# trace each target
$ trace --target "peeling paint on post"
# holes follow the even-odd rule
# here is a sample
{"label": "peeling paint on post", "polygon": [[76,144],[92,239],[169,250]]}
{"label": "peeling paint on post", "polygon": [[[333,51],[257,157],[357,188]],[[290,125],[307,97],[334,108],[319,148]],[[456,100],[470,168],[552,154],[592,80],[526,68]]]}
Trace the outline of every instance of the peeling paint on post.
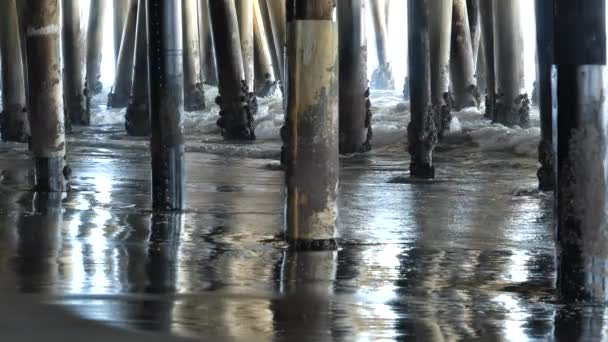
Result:
{"label": "peeling paint on post", "polygon": [[276,82],[275,74],[272,59],[272,55],[263,17],[261,9],[259,4],[259,0],[254,0],[254,41],[256,65],[255,69],[256,79],[256,94],[259,96],[266,96],[272,89]]}
{"label": "peeling paint on post", "polygon": [[496,101],[496,91],[494,49],[494,35],[493,0],[485,0],[480,2],[480,14],[482,30],[481,29],[481,34],[483,42],[482,46],[484,54],[486,83],[485,116],[493,120],[496,117],[494,112]]}
{"label": "peeling paint on post", "polygon": [[369,91],[367,75],[367,45],[365,27],[365,13],[364,0],[342,0],[337,3],[339,32],[339,56],[340,60],[339,67],[339,97],[340,153],[347,154],[371,151],[372,130],[371,123],[371,103],[369,99]]}
{"label": "peeling paint on post", "polygon": [[453,0],[452,27],[451,66],[450,70],[452,80],[454,101],[453,105],[456,110],[472,106],[477,106],[479,102],[479,96],[475,76],[475,71],[473,55],[473,49],[467,9],[467,4],[466,0]]}
{"label": "peeling paint on post", "polygon": [[286,239],[298,249],[332,249],[337,247],[336,240],[337,198],[339,167],[338,80],[338,38],[336,24],[333,20],[333,1],[321,0],[296,0],[294,20],[289,23],[288,56],[287,112],[284,139],[285,145],[287,201],[286,206]]}
{"label": "peeling paint on post", "polygon": [[198,22],[198,15],[197,10],[199,0],[182,0],[183,22],[183,42],[184,52],[183,56],[184,80],[184,109],[187,111],[196,111],[205,109],[205,103],[200,61],[200,44]]}
{"label": "peeling paint on post", "polygon": [[557,163],[558,179],[556,195],[557,221],[557,288],[560,299],[568,303],[587,301],[605,304],[608,300],[608,274],[605,269],[608,262],[608,167],[606,163],[608,156],[608,115],[606,98],[608,94],[608,71],[606,65],[606,31],[605,0],[589,0],[582,2],[567,0],[555,0],[555,63],[557,67],[557,105],[554,117],[557,121]]}
{"label": "peeling paint on post", "polygon": [[211,20],[209,12],[209,7],[208,0],[199,0],[199,6],[198,10],[199,14],[198,18],[199,22],[199,34],[201,71],[202,75],[203,83],[211,85],[216,85],[218,84],[216,63],[215,58],[213,38],[212,35]]}
{"label": "peeling paint on post", "polygon": [[28,0],[29,17],[26,32],[27,64],[29,73],[29,117],[31,124],[31,149],[35,164],[35,185],[37,191],[48,192],[61,192],[66,190],[67,186],[64,174],[66,147],[64,119],[62,84],[61,77],[59,13],[58,0]]}
{"label": "peeling paint on post", "polygon": [[393,77],[392,70],[388,57],[388,44],[387,40],[388,30],[386,14],[386,8],[388,0],[372,0],[370,2],[372,7],[371,10],[375,34],[377,55],[379,66],[372,74],[371,85],[372,89],[395,89],[395,82]]}
{"label": "peeling paint on post", "polygon": [[245,78],[241,48],[241,43],[234,0],[216,0],[208,2],[212,21],[219,80],[219,96],[216,100],[221,109],[218,124],[225,140],[255,140],[254,123],[254,116],[257,111],[257,105],[255,97],[248,87]]}
{"label": "peeling paint on post", "polygon": [[553,28],[554,24],[554,0],[535,0],[536,12],[537,41],[538,75],[539,103],[541,126],[541,138],[538,150],[541,167],[538,171],[539,187],[540,191],[552,191],[555,187],[555,169],[553,149],[553,124],[552,111],[553,99],[551,87],[552,83],[552,73],[554,58],[554,32]]}
{"label": "peeling paint on post", "polygon": [[129,4],[126,21],[124,27],[121,44],[116,71],[116,76],[113,88],[108,97],[108,106],[111,108],[123,108],[127,106],[129,101],[133,75],[133,69],[136,33],[138,5],[138,0],[128,0]]}
{"label": "peeling paint on post", "polygon": [[452,26],[452,17],[453,5],[452,0],[429,0],[429,13],[434,18],[430,22],[429,33],[430,37],[431,89],[431,97],[433,112],[433,117],[439,136],[442,136],[445,131],[449,129],[449,125],[451,120],[451,104],[449,92],[450,80],[450,57]]}
{"label": "peeling paint on post", "polygon": [[2,0],[0,3],[0,13],[4,14],[3,18],[0,22],[0,48],[2,67],[2,109],[0,124],[0,128],[3,141],[27,142],[30,135],[30,130],[26,105],[26,95],[24,69],[20,36],[20,26],[17,11],[16,0]]}
{"label": "peeling paint on post", "polygon": [[237,16],[239,24],[239,32],[241,43],[241,47],[245,77],[248,88],[252,91],[254,90],[254,34],[253,30],[254,20],[254,13],[253,0],[236,0]]}
{"label": "peeling paint on post", "polygon": [[[101,72],[101,68],[104,26],[106,11],[106,4],[107,0],[90,0],[90,7],[86,43],[87,48],[86,63],[86,76],[87,104],[91,97],[100,93],[103,88],[103,84],[99,81]],[[84,122],[73,122],[76,124],[88,125],[90,118],[88,114]]]}
{"label": "peeling paint on post", "polygon": [[154,210],[166,211],[181,210],[183,206],[185,162],[183,128],[183,74],[182,64],[183,60],[182,39],[182,1],[166,0],[147,0],[147,18],[149,73],[149,103],[151,130],[152,187],[153,205]]}
{"label": "peeling paint on post", "polygon": [[125,128],[128,134],[132,136],[148,136],[150,133],[149,105],[148,66],[146,16],[145,0],[139,0],[137,20],[135,56],[130,102],[127,107],[125,118]]}
{"label": "peeling paint on post", "polygon": [[71,128],[71,122],[83,122],[86,117],[86,103],[84,91],[84,78],[82,64],[84,54],[84,50],[81,39],[80,2],[71,0],[62,0],[62,15],[63,19],[62,34],[62,47],[65,109],[65,120],[68,133]]}
{"label": "peeling paint on post", "polygon": [[408,1],[408,16],[409,38],[409,65],[411,97],[411,121],[408,126],[408,149],[411,156],[410,171],[410,176],[416,178],[431,179],[435,177],[435,169],[433,165],[433,151],[437,141],[437,132],[432,113],[431,96],[430,45],[429,12],[429,0],[418,0],[416,1]]}

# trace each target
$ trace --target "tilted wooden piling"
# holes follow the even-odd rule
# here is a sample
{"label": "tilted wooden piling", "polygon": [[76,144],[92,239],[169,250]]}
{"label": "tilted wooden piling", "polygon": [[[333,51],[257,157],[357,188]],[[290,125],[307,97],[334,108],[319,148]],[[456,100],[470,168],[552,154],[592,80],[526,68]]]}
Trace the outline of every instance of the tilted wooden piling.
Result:
{"label": "tilted wooden piling", "polygon": [[183,75],[182,64],[183,60],[182,33],[182,1],[166,0],[147,0],[147,16],[149,75],[149,86],[151,137],[150,143],[152,164],[152,186],[153,206],[154,210],[182,210],[184,202],[185,164],[183,126]]}
{"label": "tilted wooden piling", "polygon": [[191,111],[203,110],[205,107],[204,90],[202,85],[203,77],[201,73],[200,55],[200,47],[198,11],[198,6],[199,0],[182,0],[183,22],[183,42],[184,52],[183,56],[184,100],[184,110]]}
{"label": "tilted wooden piling", "polygon": [[466,0],[453,0],[452,27],[451,66],[450,70],[453,86],[454,108],[458,110],[466,107],[477,106],[479,101],[479,95],[477,91],[473,54],[473,48],[471,38]]}
{"label": "tilted wooden piling", "polygon": [[364,0],[342,0],[337,3],[339,32],[339,111],[340,137],[339,141],[340,153],[347,154],[371,151],[372,128],[371,123],[371,104],[369,100],[369,91],[367,75],[367,43],[364,29],[365,13]]}
{"label": "tilted wooden piling", "polygon": [[[473,62],[476,71],[481,38],[481,34],[480,13],[479,9],[480,5],[480,0],[472,0],[467,0],[467,11],[469,24],[469,28],[471,36],[472,49],[473,53]],[[489,1],[487,0],[481,0],[482,1]]]}
{"label": "tilted wooden piling", "polygon": [[247,85],[250,91],[254,91],[255,76],[254,75],[254,34],[253,30],[254,22],[254,11],[253,0],[236,0],[237,16],[239,24],[239,32],[241,43],[241,47],[245,77]]}
{"label": "tilted wooden piling", "polygon": [[123,108],[127,106],[129,101],[133,75],[134,56],[137,24],[138,0],[128,0],[129,4],[127,15],[123,31],[122,41],[119,54],[114,85],[111,92],[108,96],[108,106],[112,108]]}
{"label": "tilted wooden piling", "polygon": [[[127,16],[130,1],[126,0],[113,0],[113,27],[114,51],[115,63],[117,66],[121,46],[123,37],[123,33]],[[79,2],[78,0],[73,2]]]}
{"label": "tilted wooden piling", "polygon": [[67,187],[64,174],[66,147],[63,102],[60,53],[59,4],[58,0],[28,0],[29,17],[26,33],[27,63],[29,78],[28,86],[30,96],[28,100],[29,116],[31,127],[31,149],[35,166],[35,183],[37,191],[48,192],[60,192],[65,191]]}
{"label": "tilted wooden piling", "polygon": [[208,4],[209,0],[199,0],[198,17],[199,21],[200,59],[203,83],[213,85],[218,85],[217,74],[217,70],[215,58],[213,39],[212,34],[211,21]]}
{"label": "tilted wooden piling", "polygon": [[480,8],[481,28],[482,26],[481,34],[483,42],[482,47],[484,49],[485,73],[485,88],[486,92],[485,103],[485,115],[487,118],[494,119],[495,115],[494,111],[496,102],[495,56],[494,50],[495,46],[494,41],[494,19],[493,0],[479,2]]}
{"label": "tilted wooden piling", "polygon": [[433,163],[433,151],[437,141],[437,131],[432,113],[431,95],[430,46],[429,7],[429,0],[418,0],[416,1],[408,1],[408,17],[409,39],[409,79],[411,92],[410,96],[411,116],[411,121],[408,127],[408,150],[411,157],[410,170],[410,176],[416,178],[431,179],[435,177],[435,169]]}
{"label": "tilted wooden piling", "polygon": [[82,122],[86,121],[86,105],[83,66],[82,62],[85,54],[85,49],[81,42],[82,37],[80,23],[80,2],[71,0],[62,0],[63,19],[62,34],[63,71],[64,83],[65,119],[68,132],[72,122]]}
{"label": "tilted wooden piling", "polygon": [[[106,6],[107,0],[90,0],[90,7],[86,43],[87,52],[86,59],[86,73],[87,95],[88,98],[100,93],[103,89],[103,85],[100,81],[101,73],[101,67],[103,44],[104,23],[106,14]],[[78,124],[88,124],[88,122],[75,123]]]}
{"label": "tilted wooden piling", "polygon": [[298,249],[330,249],[336,247],[337,192],[338,186],[339,163],[338,84],[338,43],[337,26],[333,19],[333,1],[321,0],[295,0],[290,22],[287,55],[288,59],[287,110],[285,130],[283,135],[285,146],[287,200],[286,219],[286,239]]}
{"label": "tilted wooden piling", "polygon": [[371,10],[373,21],[376,44],[376,48],[379,67],[373,72],[371,82],[371,87],[375,89],[395,89],[395,84],[390,63],[388,56],[388,44],[387,40],[388,30],[387,24],[388,20],[386,17],[387,13],[386,9],[388,0],[374,0],[370,1],[372,7]]}
{"label": "tilted wooden piling", "polygon": [[208,2],[212,21],[219,80],[219,96],[217,100],[221,110],[218,125],[221,129],[223,137],[227,140],[255,140],[254,123],[254,116],[257,111],[257,105],[255,101],[255,97],[248,87],[245,78],[241,48],[241,43],[234,0],[216,0]]}
{"label": "tilted wooden piling", "polygon": [[258,96],[265,96],[269,92],[276,82],[276,78],[272,61],[272,54],[265,26],[264,18],[259,4],[260,0],[254,0],[254,41],[256,65],[255,66],[255,75],[256,82],[255,91]]}
{"label": "tilted wooden piling", "polygon": [[451,104],[449,91],[450,81],[450,59],[452,24],[452,17],[453,5],[452,0],[429,0],[429,12],[433,19],[429,24],[430,45],[431,95],[433,110],[433,116],[439,136],[441,136],[449,127],[451,119]]}
{"label": "tilted wooden piling", "polygon": [[26,105],[26,95],[24,69],[20,36],[20,26],[17,11],[16,0],[4,0],[0,2],[0,13],[3,13],[3,17],[0,21],[0,45],[2,81],[2,112],[0,115],[0,130],[3,141],[27,142],[30,135],[30,129]]}
{"label": "tilted wooden piling", "polygon": [[278,63],[279,77],[282,83],[286,83],[285,66],[285,57],[286,35],[286,12],[285,1],[281,0],[262,0],[267,2],[267,7],[271,25],[271,31],[273,36],[274,46],[274,50],[276,54],[276,58]]}

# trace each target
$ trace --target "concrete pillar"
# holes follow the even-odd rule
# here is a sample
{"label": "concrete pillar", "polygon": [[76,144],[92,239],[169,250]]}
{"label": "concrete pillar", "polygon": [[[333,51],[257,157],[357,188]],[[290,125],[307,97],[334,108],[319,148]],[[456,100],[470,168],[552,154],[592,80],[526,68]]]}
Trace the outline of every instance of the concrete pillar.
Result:
{"label": "concrete pillar", "polygon": [[539,185],[539,189],[543,191],[550,191],[554,190],[555,184],[555,175],[553,145],[553,123],[552,114],[553,110],[552,81],[552,73],[554,58],[554,32],[553,28],[554,15],[553,11],[554,5],[554,0],[535,0],[536,11],[537,43],[539,104],[541,126],[541,140],[539,144],[539,161],[541,166],[538,172]]}
{"label": "concrete pillar", "polygon": [[[103,84],[99,81],[100,77],[103,46],[103,35],[107,0],[91,0],[90,3],[89,17],[86,42],[87,49],[86,62],[86,73],[87,95],[87,100],[101,92],[103,88]],[[76,124],[82,124],[89,125],[87,117],[85,122],[73,122]]]}
{"label": "concrete pillar", "polygon": [[133,74],[134,56],[136,35],[138,4],[138,0],[128,0],[129,6],[124,27],[121,46],[117,64],[115,80],[112,90],[108,96],[108,106],[111,108],[122,108],[126,107],[129,101]]}
{"label": "concrete pillar", "polygon": [[3,18],[0,22],[0,42],[2,89],[2,109],[0,124],[0,129],[3,141],[27,142],[30,135],[30,130],[26,105],[26,96],[24,72],[21,44],[19,19],[17,13],[16,0],[4,0],[0,2],[0,11],[4,14]]}
{"label": "concrete pillar", "polygon": [[275,74],[272,59],[272,53],[270,49],[270,45],[267,38],[267,34],[263,15],[259,4],[260,0],[254,0],[254,41],[256,65],[255,68],[256,90],[257,96],[266,96],[276,82]]}
{"label": "concrete pillar", "polygon": [[454,101],[453,105],[455,109],[459,110],[466,107],[473,106],[477,106],[479,102],[475,74],[473,52],[466,0],[453,0],[452,31],[451,64],[451,75],[454,95]]}
{"label": "concrete pillar", "polygon": [[525,127],[529,126],[529,107],[530,103],[524,87],[524,45],[520,11],[520,0],[501,0],[494,2],[494,31],[495,53],[496,87],[497,94],[495,112],[495,121],[507,126],[517,126]]}
{"label": "concrete pillar", "polygon": [[205,83],[211,85],[218,85],[217,74],[217,69],[216,65],[214,47],[211,24],[211,20],[209,12],[208,1],[210,0],[199,0],[199,34],[201,71],[204,84]]}
{"label": "concrete pillar", "polygon": [[286,35],[286,12],[285,1],[281,0],[265,0],[266,2],[271,25],[271,29],[273,37],[274,45],[278,66],[280,79],[283,84],[287,83],[285,72],[285,57]]}
{"label": "concrete pillar", "polygon": [[68,132],[71,128],[70,122],[82,122],[86,120],[86,103],[84,91],[84,78],[82,64],[84,54],[84,50],[81,39],[80,2],[71,0],[62,0],[62,17],[63,21],[62,32],[62,47],[65,109],[65,119]]}
{"label": "concrete pillar", "polygon": [[123,32],[127,16],[128,9],[130,2],[129,0],[113,0],[113,23],[114,49],[115,65],[118,66],[118,60],[123,37]]}
{"label": "concrete pillar", "polygon": [[608,167],[606,163],[608,156],[608,132],[606,125],[608,118],[606,98],[608,94],[608,75],[606,65],[606,31],[605,0],[589,0],[582,2],[566,0],[555,0],[555,63],[557,67],[557,105],[555,114],[557,131],[557,189],[556,193],[557,247],[557,291],[560,300],[567,303],[577,303],[583,301],[602,303],[608,302],[608,278],[606,274],[608,237],[606,230],[608,226]]}
{"label": "concrete pillar", "polygon": [[[476,71],[477,68],[477,63],[480,45],[481,37],[480,10],[479,12],[480,0],[467,0],[467,7],[469,26],[471,37],[473,56],[473,60]],[[487,0],[481,0],[484,1],[489,1]]]}
{"label": "concrete pillar", "polygon": [[61,74],[59,16],[59,0],[28,0],[29,12],[29,18],[26,31],[27,65],[29,73],[29,118],[31,125],[31,149],[34,160],[35,170],[35,186],[38,191],[47,192],[64,192],[67,187],[64,175],[66,148]]}
{"label": "concrete pillar", "polygon": [[125,128],[128,134],[132,136],[148,136],[150,132],[149,103],[148,68],[147,36],[146,23],[146,13],[145,0],[139,0],[137,19],[135,56],[131,94],[131,98],[127,107],[125,118]]}
{"label": "concrete pillar", "polygon": [[200,54],[200,44],[198,22],[198,8],[199,0],[182,0],[183,22],[183,42],[184,52],[183,56],[184,80],[184,107],[186,111],[195,111],[205,109],[205,105],[204,92],[202,84],[203,77],[201,73]]}
{"label": "concrete pillar", "polygon": [[148,43],[150,109],[151,138],[150,142],[152,165],[152,184],[153,206],[154,210],[181,210],[183,206],[183,201],[185,177],[185,164],[183,128],[183,75],[182,64],[183,60],[182,51],[182,2],[171,0],[147,0],[147,21]]}
{"label": "concrete pillar", "polygon": [[293,20],[289,22],[289,35],[287,51],[288,78],[287,91],[287,111],[284,138],[285,150],[287,198],[286,221],[286,239],[298,249],[329,249],[336,248],[337,191],[338,187],[339,164],[338,83],[338,43],[337,26],[333,19],[333,1],[321,0],[296,0],[294,5]]}
{"label": "concrete pillar", "polygon": [[216,0],[208,2],[212,21],[219,80],[219,96],[217,100],[221,110],[218,125],[221,129],[224,140],[255,140],[254,124],[254,116],[257,111],[255,96],[249,90],[245,78],[236,10],[234,0]]}
{"label": "concrete pillar", "polygon": [[429,0],[419,0],[415,1],[408,1],[408,14],[409,52],[409,79],[411,92],[410,96],[411,118],[408,128],[408,151],[411,156],[410,171],[410,176],[416,178],[431,179],[435,177],[435,170],[432,157],[434,148],[437,142],[437,131],[432,113],[431,96],[430,46],[429,7]]}
{"label": "concrete pillar", "polygon": [[450,80],[450,58],[452,23],[452,17],[453,5],[452,0],[429,0],[429,12],[433,18],[429,23],[430,46],[431,94],[431,98],[433,109],[433,116],[439,136],[441,136],[449,127],[451,119],[451,104],[449,92]]}
{"label": "concrete pillar", "polygon": [[254,20],[254,13],[253,0],[236,0],[237,15],[239,24],[239,31],[241,42],[241,47],[245,77],[248,88],[252,91],[254,90],[254,34],[253,30]]}
{"label": "concrete pillar", "polygon": [[342,0],[337,3],[337,14],[339,29],[339,119],[340,132],[339,141],[340,153],[346,154],[371,151],[372,128],[371,123],[371,104],[369,100],[369,91],[367,75],[367,44],[365,32],[365,1],[359,0]]}
{"label": "concrete pillar", "polygon": [[371,85],[372,89],[395,89],[395,84],[392,72],[392,68],[388,56],[388,44],[387,40],[388,30],[386,14],[386,4],[389,0],[371,0],[371,10],[373,21],[376,43],[377,55],[379,66],[372,74]]}
{"label": "concrete pillar", "polygon": [[482,47],[484,51],[486,89],[485,106],[485,115],[487,118],[494,119],[494,112],[496,97],[495,79],[494,38],[493,0],[488,0],[479,2],[480,8],[480,14],[482,30],[481,34],[483,42]]}

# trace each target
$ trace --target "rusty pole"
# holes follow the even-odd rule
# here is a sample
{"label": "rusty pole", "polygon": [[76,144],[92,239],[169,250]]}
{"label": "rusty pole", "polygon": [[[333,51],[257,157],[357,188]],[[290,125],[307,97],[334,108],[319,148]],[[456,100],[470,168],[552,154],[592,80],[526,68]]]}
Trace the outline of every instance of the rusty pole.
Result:
{"label": "rusty pole", "polygon": [[205,105],[204,92],[202,82],[203,78],[201,72],[200,55],[200,48],[198,10],[199,0],[182,0],[183,22],[183,42],[184,52],[183,56],[184,86],[184,109],[187,111],[195,111],[205,109]]}
{"label": "rusty pole", "polygon": [[66,149],[61,72],[60,50],[59,9],[58,0],[28,0],[29,17],[26,32],[27,65],[29,73],[29,117],[31,124],[31,150],[34,158],[35,170],[35,186],[38,191],[47,192],[60,192],[65,191],[67,187],[64,173]]}
{"label": "rusty pole", "polygon": [[71,0],[62,0],[63,17],[62,36],[63,69],[64,85],[65,111],[65,120],[69,131],[71,121],[78,122],[84,121],[86,117],[86,103],[84,91],[84,78],[82,65],[82,61],[84,54],[84,50],[81,39],[80,16],[80,2]]}
{"label": "rusty pole", "polygon": [[183,75],[182,64],[183,60],[182,39],[182,2],[171,0],[146,0],[147,20],[149,75],[149,104],[151,131],[150,143],[152,164],[152,181],[153,209],[158,210],[181,210],[183,206],[185,162],[183,128]]}
{"label": "rusty pole", "polygon": [[[122,37],[122,41],[119,54],[114,85],[108,97],[108,106],[112,108],[122,108],[126,107],[129,101],[133,74],[134,53],[135,47],[138,6],[138,0],[129,0],[129,5],[128,9]],[[122,0],[126,2],[128,0]]]}
{"label": "rusty pole", "polygon": [[132,136],[147,136],[150,134],[149,103],[148,68],[146,14],[145,0],[139,0],[137,19],[135,56],[132,85],[131,96],[126,112],[125,119],[125,128],[128,134]]}
{"label": "rusty pole", "polygon": [[495,46],[494,41],[494,35],[493,0],[484,0],[479,3],[480,7],[481,28],[482,26],[481,34],[483,42],[482,47],[484,50],[486,95],[485,100],[485,116],[490,119],[494,120],[495,116],[494,110],[496,103],[496,90],[494,50]]}
{"label": "rusty pole", "polygon": [[372,128],[371,123],[371,104],[369,100],[369,91],[367,75],[367,43],[365,33],[365,1],[359,0],[342,0],[337,3],[339,34],[339,100],[340,134],[339,139],[340,153],[345,154],[371,151]]}
{"label": "rusty pole", "polygon": [[377,56],[379,65],[372,75],[371,84],[372,88],[377,89],[395,89],[395,84],[390,63],[388,57],[388,46],[387,39],[388,31],[386,13],[385,9],[387,0],[371,0],[371,10],[375,35]]}
{"label": "rusty pole", "polygon": [[217,122],[225,140],[255,140],[255,135],[253,122],[257,107],[255,97],[248,87],[245,78],[236,10],[234,0],[215,0],[208,2],[212,21],[219,82],[219,96],[216,100],[220,107],[220,117]]}
{"label": "rusty pole", "polygon": [[30,130],[26,105],[26,90],[20,34],[20,26],[17,11],[16,0],[5,0],[0,2],[0,12],[4,14],[3,18],[0,22],[0,49],[2,68],[2,109],[0,124],[0,128],[3,141],[27,142],[30,135]]}
{"label": "rusty pole", "polygon": [[338,187],[339,164],[338,83],[338,38],[336,24],[333,19],[333,1],[323,0],[296,0],[294,4],[293,20],[289,21],[289,35],[287,52],[288,66],[286,133],[285,131],[287,204],[286,215],[286,239],[298,249],[329,249],[336,248],[337,191]]}
{"label": "rusty pole", "polygon": [[439,136],[442,136],[445,131],[449,129],[449,125],[451,120],[451,103],[449,94],[450,78],[450,59],[452,24],[452,17],[453,5],[452,0],[429,0],[429,13],[432,13],[434,19],[429,24],[431,68],[431,95],[433,110],[433,116]]}
{"label": "rusty pole", "polygon": [[269,44],[263,15],[260,7],[259,0],[254,0],[254,41],[256,65],[255,67],[256,93],[259,96],[266,96],[275,84],[276,82],[275,74],[272,59],[272,55]]}
{"label": "rusty pole", "polygon": [[114,54],[116,67],[118,65],[118,61],[123,37],[123,32],[125,25],[128,9],[130,2],[129,0],[113,0],[113,23]]}
{"label": "rusty pole", "polygon": [[473,49],[469,24],[466,0],[453,0],[452,31],[451,64],[450,69],[453,87],[454,97],[453,107],[458,110],[466,107],[473,106],[477,106],[479,102],[475,74],[473,55]]}

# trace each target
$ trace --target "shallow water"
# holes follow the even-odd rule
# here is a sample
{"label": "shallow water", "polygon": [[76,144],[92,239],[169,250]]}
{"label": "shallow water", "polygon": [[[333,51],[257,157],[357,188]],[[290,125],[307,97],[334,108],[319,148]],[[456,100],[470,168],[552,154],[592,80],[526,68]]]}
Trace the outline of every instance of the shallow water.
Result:
{"label": "shallow water", "polygon": [[22,293],[83,318],[114,327],[214,340],[364,341],[381,340],[568,340],[601,338],[604,333],[605,309],[584,307],[566,308],[554,300],[554,258],[551,195],[535,192],[535,154],[538,129],[518,130],[490,124],[473,108],[456,114],[455,129],[438,148],[435,156],[438,180],[429,182],[393,181],[407,174],[409,158],[402,144],[409,115],[408,106],[395,94],[374,94],[376,148],[372,153],[342,158],[338,227],[341,249],[336,252],[292,252],[279,238],[283,225],[283,172],[275,171],[280,144],[277,138],[282,116],[279,97],[261,101],[264,114],[258,122],[259,141],[253,144],[225,144],[217,135],[214,110],[188,114],[184,123],[188,134],[186,211],[182,214],[162,215],[150,213],[149,160],[146,140],[128,138],[120,125],[120,111],[99,111],[94,120],[111,124],[77,129],[69,142],[69,163],[73,170],[72,191],[60,197],[31,193],[32,167],[24,145],[0,144],[0,287],[7,293]]}

